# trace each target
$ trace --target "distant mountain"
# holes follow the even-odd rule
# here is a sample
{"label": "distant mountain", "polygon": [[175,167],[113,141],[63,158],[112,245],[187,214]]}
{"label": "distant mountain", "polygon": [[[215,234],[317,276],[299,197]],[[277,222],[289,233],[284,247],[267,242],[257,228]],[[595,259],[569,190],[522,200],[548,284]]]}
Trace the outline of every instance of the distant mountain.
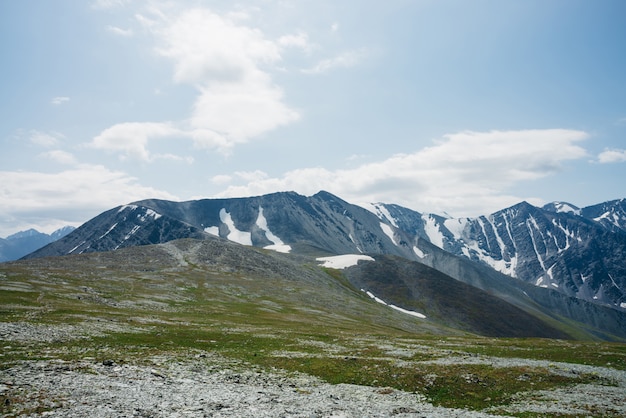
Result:
{"label": "distant mountain", "polygon": [[569,204],[557,203],[538,208],[524,202],[489,215],[472,219],[468,218],[453,219],[431,214],[423,214],[395,205],[380,204],[372,205],[372,211],[380,217],[406,231],[413,231],[416,235],[449,252],[489,266],[497,271],[535,285],[556,290],[567,295],[621,309],[626,308],[626,218],[624,201],[620,200],[581,209]]}
{"label": "distant mountain", "polygon": [[0,239],[0,262],[15,260],[20,258],[42,247],[63,237],[73,231],[75,228],[70,226],[66,226],[55,231],[50,235],[31,229],[13,234],[4,239]]}

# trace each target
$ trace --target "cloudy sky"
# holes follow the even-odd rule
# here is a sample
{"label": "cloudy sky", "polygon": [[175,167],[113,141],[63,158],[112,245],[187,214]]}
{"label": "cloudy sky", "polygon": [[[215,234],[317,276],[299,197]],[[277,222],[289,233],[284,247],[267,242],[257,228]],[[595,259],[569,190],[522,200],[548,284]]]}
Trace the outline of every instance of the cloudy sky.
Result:
{"label": "cloudy sky", "polygon": [[46,233],[66,224],[77,225],[111,207],[145,198],[180,200],[254,195],[291,190],[310,196],[323,188],[353,203],[380,201],[400,204],[422,212],[445,212],[455,217],[488,214],[523,200],[539,205],[558,199],[582,206],[626,196],[626,2],[619,0],[384,0],[247,0],[237,1],[99,0],[0,0],[0,112],[0,237],[32,227]]}

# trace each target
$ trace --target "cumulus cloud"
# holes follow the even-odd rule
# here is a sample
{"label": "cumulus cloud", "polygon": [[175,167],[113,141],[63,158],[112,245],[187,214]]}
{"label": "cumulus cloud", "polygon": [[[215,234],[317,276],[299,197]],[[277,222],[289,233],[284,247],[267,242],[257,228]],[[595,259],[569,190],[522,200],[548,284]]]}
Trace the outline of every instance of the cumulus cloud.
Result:
{"label": "cumulus cloud", "polygon": [[598,163],[615,163],[626,162],[626,150],[622,149],[606,149],[598,155]]}
{"label": "cumulus cloud", "polygon": [[205,9],[195,9],[183,13],[163,29],[157,32],[163,45],[157,51],[174,62],[174,78],[177,82],[195,85],[199,92],[189,122],[198,146],[225,149],[298,119],[298,114],[284,103],[282,90],[274,84],[270,75],[263,67],[280,61],[280,44],[266,38],[261,31],[241,25]]}
{"label": "cumulus cloud", "polygon": [[146,122],[142,123],[134,122],[129,123],[120,123],[106,129],[94,138],[88,146],[97,149],[122,153],[123,158],[130,157],[145,161],[151,161],[155,158],[149,151],[147,147],[150,139],[172,137],[184,134],[169,123],[158,123]]}
{"label": "cumulus cloud", "polygon": [[[157,53],[173,62],[173,78],[175,82],[192,86],[198,91],[189,118],[173,123],[124,123],[112,126],[93,139],[91,146],[121,153],[125,157],[132,157],[147,161],[154,161],[148,149],[149,141],[154,138],[183,138],[191,140],[196,147],[216,150],[228,154],[236,144],[244,143],[282,125],[286,125],[298,119],[300,114],[285,103],[282,89],[274,83],[268,69],[280,61],[282,47],[305,47],[307,43],[306,35],[301,34],[283,37],[276,41],[268,39],[261,31],[241,24],[241,17],[235,18],[231,15],[219,15],[209,10],[200,8],[174,13],[165,13],[153,7],[150,16],[137,15],[138,22],[155,37]],[[118,28],[109,27],[116,32],[122,34]]]}
{"label": "cumulus cloud", "polygon": [[365,164],[355,168],[331,170],[319,167],[293,170],[278,178],[258,177],[240,185],[232,185],[222,192],[220,196],[241,196],[268,193],[280,190],[293,190],[305,194],[311,194],[323,189],[355,202],[368,202],[381,201],[401,204],[419,211],[441,212],[445,210],[458,216],[477,216],[525,200],[540,202],[530,196],[511,196],[505,192],[519,182],[538,180],[562,170],[564,162],[585,157],[588,153],[577,144],[589,136],[581,131],[553,129],[548,130],[495,131],[485,132],[464,132],[446,135],[431,146],[409,154],[398,154],[378,162]]}
{"label": "cumulus cloud", "polygon": [[133,177],[123,172],[110,170],[100,165],[80,165],[74,168],[55,173],[48,173],[33,171],[0,171],[0,195],[3,203],[0,208],[0,236],[5,236],[17,231],[44,224],[52,219],[57,227],[66,224],[79,224],[105,210],[120,204],[147,198],[159,198],[177,200],[177,197],[163,191],[142,185]]}

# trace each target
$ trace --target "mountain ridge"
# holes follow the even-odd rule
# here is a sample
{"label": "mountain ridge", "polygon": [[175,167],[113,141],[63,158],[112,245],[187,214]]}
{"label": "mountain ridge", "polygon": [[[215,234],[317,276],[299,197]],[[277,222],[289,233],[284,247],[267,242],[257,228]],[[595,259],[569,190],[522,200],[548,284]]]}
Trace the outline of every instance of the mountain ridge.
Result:
{"label": "mountain ridge", "polygon": [[[487,216],[457,219],[431,214],[423,214],[398,205],[379,203],[362,208],[324,191],[309,197],[289,192],[242,198],[205,199],[183,202],[149,199],[119,206],[102,213],[63,238],[27,256],[31,258],[114,250],[127,247],[162,243],[182,238],[226,240],[267,249],[317,257],[344,254],[360,254],[394,256],[429,266],[459,281],[488,292],[524,310],[549,317],[562,316],[597,327],[608,314],[609,318],[601,327],[608,339],[626,329],[623,319],[593,306],[603,306],[622,312],[626,311],[625,276],[626,234],[619,228],[611,227],[619,217],[599,214],[597,207],[591,219],[566,211],[562,212],[547,210],[522,202]],[[601,207],[618,215],[623,201],[605,202]],[[611,224],[602,223],[601,219],[611,219]]]}

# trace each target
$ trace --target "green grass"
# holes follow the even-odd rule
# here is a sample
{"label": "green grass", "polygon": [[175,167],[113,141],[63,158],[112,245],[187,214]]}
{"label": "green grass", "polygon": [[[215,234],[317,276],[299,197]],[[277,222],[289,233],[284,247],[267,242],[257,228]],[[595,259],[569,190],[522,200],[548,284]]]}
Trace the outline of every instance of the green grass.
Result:
{"label": "green grass", "polygon": [[553,340],[531,339],[481,339],[472,344],[464,344],[465,351],[485,355],[497,357],[513,357],[591,365],[626,370],[626,344],[620,343]]}
{"label": "green grass", "polygon": [[448,356],[482,356],[529,359],[592,365],[626,370],[626,344],[534,339],[505,339],[483,338],[436,328],[425,322],[409,319],[372,301],[350,285],[337,270],[306,267],[302,275],[317,274],[318,282],[279,279],[238,271],[223,272],[196,262],[187,269],[162,268],[144,272],[141,266],[98,269],[81,264],[47,267],[22,264],[0,264],[0,322],[21,322],[49,326],[101,327],[105,335],[46,343],[29,341],[0,341],[0,371],[24,360],[57,359],[70,362],[88,359],[98,362],[110,359],[118,363],[142,364],[157,356],[168,356],[178,362],[201,353],[214,354],[234,362],[243,368],[251,367],[311,374],[333,384],[348,383],[403,390],[424,397],[436,405],[477,410],[507,405],[518,393],[588,383],[600,385],[614,384],[592,375],[555,373],[550,367],[493,367],[488,365],[462,364],[447,366],[425,362]]}

